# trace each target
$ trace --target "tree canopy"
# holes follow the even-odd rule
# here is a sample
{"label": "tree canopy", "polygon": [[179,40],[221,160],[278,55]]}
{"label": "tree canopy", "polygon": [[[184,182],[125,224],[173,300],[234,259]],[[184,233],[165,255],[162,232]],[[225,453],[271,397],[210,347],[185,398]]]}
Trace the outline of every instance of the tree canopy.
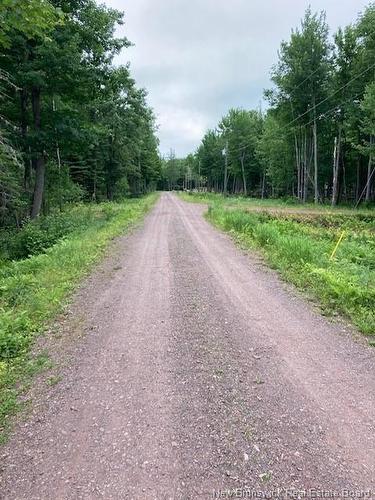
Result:
{"label": "tree canopy", "polygon": [[194,155],[195,172],[199,175],[199,185],[211,190],[226,192],[225,183],[229,192],[257,196],[278,196],[293,197],[301,203],[313,198],[315,202],[328,201],[335,204],[341,201],[355,203],[374,200],[374,180],[375,86],[375,4],[371,3],[355,23],[337,31],[331,41],[324,11],[316,14],[308,8],[298,28],[292,30],[289,40],[281,42],[278,61],[271,70],[272,88],[264,92],[269,105],[265,113],[257,110],[231,109],[220,121],[215,129],[207,131]]}
{"label": "tree canopy", "polygon": [[0,38],[0,96],[2,107],[0,130],[0,165],[1,219],[3,224],[16,224],[29,215],[34,217],[66,202],[82,199],[92,200],[113,199],[129,194],[139,194],[155,188],[161,172],[154,114],[146,102],[146,91],[137,87],[128,66],[113,66],[113,58],[131,44],[126,38],[116,38],[115,28],[123,23],[123,13],[98,4],[93,0],[3,0],[0,6],[0,22],[2,26]]}

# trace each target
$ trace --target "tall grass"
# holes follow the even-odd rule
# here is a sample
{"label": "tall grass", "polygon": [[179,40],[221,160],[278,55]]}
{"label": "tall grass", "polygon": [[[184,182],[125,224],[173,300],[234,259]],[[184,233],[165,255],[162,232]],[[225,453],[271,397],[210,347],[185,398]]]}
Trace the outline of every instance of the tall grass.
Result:
{"label": "tall grass", "polygon": [[[369,336],[375,336],[375,214],[370,212],[359,212],[335,213],[328,215],[324,212],[306,215],[296,214],[250,211],[246,208],[232,208],[225,199],[214,196],[206,217],[215,225],[228,232],[243,246],[261,250],[268,263],[280,272],[283,277],[316,298],[326,314],[339,314],[347,318],[363,333]],[[330,255],[343,229],[346,233],[334,259],[330,260]]]}

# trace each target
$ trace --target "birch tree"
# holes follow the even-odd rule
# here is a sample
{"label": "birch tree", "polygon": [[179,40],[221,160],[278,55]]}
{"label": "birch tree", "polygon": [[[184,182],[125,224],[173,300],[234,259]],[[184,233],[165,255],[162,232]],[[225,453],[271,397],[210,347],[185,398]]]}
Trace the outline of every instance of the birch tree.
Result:
{"label": "birch tree", "polygon": [[326,108],[321,106],[327,96],[330,67],[331,48],[328,39],[328,27],[326,21],[325,13],[313,14],[309,7],[298,29],[293,30],[289,41],[282,42],[279,54],[279,61],[272,73],[272,79],[276,86],[275,91],[267,94],[272,105],[278,107],[283,115],[286,125],[293,134],[291,138],[294,142],[298,185],[297,190],[299,199],[305,202],[309,179],[312,183],[314,200],[317,204],[319,197],[319,144],[318,117]]}

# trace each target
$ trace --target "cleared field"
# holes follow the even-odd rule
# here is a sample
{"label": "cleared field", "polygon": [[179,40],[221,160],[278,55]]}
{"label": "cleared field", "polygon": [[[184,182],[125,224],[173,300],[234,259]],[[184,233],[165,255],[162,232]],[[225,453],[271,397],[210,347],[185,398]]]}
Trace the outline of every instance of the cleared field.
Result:
{"label": "cleared field", "polygon": [[[341,315],[348,319],[363,333],[369,337],[369,343],[375,344],[375,211],[367,210],[355,211],[351,209],[339,208],[291,205],[280,201],[246,199],[238,197],[225,198],[219,195],[207,194],[183,194],[184,199],[197,202],[208,203],[207,218],[216,226],[231,234],[244,248],[259,249],[269,265],[278,270],[285,279],[307,292],[319,302],[324,313],[330,315]],[[333,258],[332,253],[342,233],[342,239]]]}

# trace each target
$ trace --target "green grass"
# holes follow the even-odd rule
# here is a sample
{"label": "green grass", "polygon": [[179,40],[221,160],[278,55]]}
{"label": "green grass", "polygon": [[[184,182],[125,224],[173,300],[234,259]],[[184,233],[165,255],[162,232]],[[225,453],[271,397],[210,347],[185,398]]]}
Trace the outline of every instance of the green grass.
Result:
{"label": "green grass", "polygon": [[[213,224],[232,235],[237,242],[246,248],[260,250],[268,264],[280,272],[283,278],[307,292],[319,302],[324,313],[328,315],[340,315],[348,319],[363,333],[369,337],[369,344],[374,346],[375,332],[375,212],[370,210],[355,211],[348,209],[310,206],[289,210],[290,204],[269,200],[250,200],[242,198],[226,198],[216,195],[183,195],[184,199],[201,202],[209,202],[207,217]],[[333,260],[329,258],[343,229],[346,233]]]}
{"label": "green grass", "polygon": [[[352,205],[340,205],[332,208],[330,204],[322,204],[316,205],[310,202],[303,204],[299,203],[295,198],[283,198],[277,199],[265,198],[265,199],[231,195],[225,196],[219,193],[203,192],[179,192],[180,197],[187,201],[199,203],[219,203],[224,205],[228,208],[243,208],[249,210],[286,210],[302,212],[333,213],[354,213]],[[362,207],[354,212],[358,214],[369,215],[374,214],[374,209]]]}
{"label": "green grass", "polygon": [[[156,200],[157,195],[153,194],[136,200],[127,200],[121,203],[104,203],[90,206],[80,205],[68,209],[65,218],[81,222],[67,225],[74,227],[54,243],[43,252],[18,261],[2,261],[0,268],[0,437],[6,433],[10,416],[16,412],[19,406],[19,396],[25,389],[31,376],[41,370],[49,367],[44,358],[33,358],[30,352],[34,337],[44,329],[67,303],[71,293],[84,276],[103,255],[106,248],[113,238],[125,232],[129,227],[142,218]],[[29,233],[35,235],[35,231],[27,229]]]}

